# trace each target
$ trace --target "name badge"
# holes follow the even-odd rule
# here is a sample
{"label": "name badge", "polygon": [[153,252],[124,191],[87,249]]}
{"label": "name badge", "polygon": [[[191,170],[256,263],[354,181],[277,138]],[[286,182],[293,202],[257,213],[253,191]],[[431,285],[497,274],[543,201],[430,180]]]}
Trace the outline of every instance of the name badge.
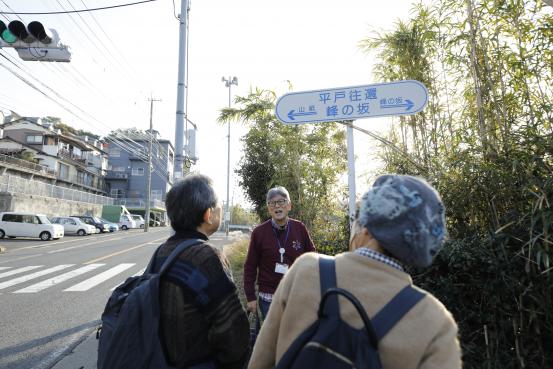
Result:
{"label": "name badge", "polygon": [[280,263],[276,263],[275,270],[276,273],[282,274],[284,275],[288,270],[288,265],[286,264]]}

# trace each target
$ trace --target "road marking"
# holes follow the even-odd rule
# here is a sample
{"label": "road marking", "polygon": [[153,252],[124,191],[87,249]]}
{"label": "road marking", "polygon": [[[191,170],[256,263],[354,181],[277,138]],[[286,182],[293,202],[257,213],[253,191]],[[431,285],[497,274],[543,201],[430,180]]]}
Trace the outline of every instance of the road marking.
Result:
{"label": "road marking", "polygon": [[134,263],[124,263],[116,266],[106,271],[84,281],[69,288],[64,290],[65,291],[75,292],[76,291],[86,291],[95,286],[111,278],[127,269],[128,269],[135,265]]}
{"label": "road marking", "polygon": [[121,237],[117,238],[112,238],[96,242],[88,243],[75,246],[73,246],[61,249],[49,251],[46,253],[50,254],[57,253],[69,250],[83,247],[95,244],[97,244],[110,241],[122,239],[124,237]]}
{"label": "road marking", "polygon": [[27,275],[0,283],[0,289],[3,289],[21,283],[37,278],[50,273],[65,269],[74,265],[75,264],[69,264],[65,265],[59,265],[55,267],[44,270]]}
{"label": "road marking", "polygon": [[106,264],[91,264],[85,266],[57,276],[27,287],[13,292],[16,293],[34,293],[56,285],[60,283],[80,275],[84,274]]}
{"label": "road marking", "polygon": [[[127,278],[129,278],[141,275],[143,274],[146,268],[144,268],[142,269],[136,273],[129,277]],[[122,282],[110,289],[110,291],[113,291],[114,290],[122,284],[124,282]]]}
{"label": "road marking", "polygon": [[30,266],[24,267],[17,269],[12,270],[8,272],[0,273],[0,278],[1,278],[17,274],[21,273],[35,269],[42,267],[42,265],[38,265],[40,266]]}
{"label": "road marking", "polygon": [[42,254],[33,254],[35,255],[31,255],[18,258],[8,260],[0,262],[0,264],[8,263],[12,263],[10,262],[21,260],[36,257],[44,255]]}
{"label": "road marking", "polygon": [[113,253],[96,259],[94,259],[84,263],[85,264],[90,264],[107,259],[111,257],[119,255],[138,248],[143,247],[150,244],[150,242],[160,241],[158,240],[166,239],[166,237],[162,237],[153,241],[149,241],[130,248]]}
{"label": "road marking", "polygon": [[0,267],[0,270],[10,269],[12,267]]}
{"label": "road marking", "polygon": [[[72,239],[70,240],[66,240],[54,242],[50,242],[36,245],[27,246],[23,247],[13,250],[14,252],[16,251],[30,249],[46,247],[52,246],[69,242],[77,241],[77,239]],[[83,237],[84,239],[89,238],[93,238],[91,237]]]}

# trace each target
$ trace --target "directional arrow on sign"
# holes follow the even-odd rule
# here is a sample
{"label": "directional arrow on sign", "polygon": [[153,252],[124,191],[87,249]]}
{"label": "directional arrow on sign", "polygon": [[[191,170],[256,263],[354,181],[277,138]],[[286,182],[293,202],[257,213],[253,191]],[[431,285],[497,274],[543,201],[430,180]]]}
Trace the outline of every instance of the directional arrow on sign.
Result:
{"label": "directional arrow on sign", "polygon": [[312,115],[316,115],[317,114],[315,111],[305,112],[297,112],[296,114],[295,110],[291,110],[288,114],[288,116],[291,120],[295,120],[295,117],[306,116]]}
{"label": "directional arrow on sign", "polygon": [[405,99],[405,102],[407,103],[391,104],[381,104],[380,107],[383,108],[391,108],[406,107],[406,111],[408,111],[412,108],[413,108],[415,104],[410,100],[409,99]]}

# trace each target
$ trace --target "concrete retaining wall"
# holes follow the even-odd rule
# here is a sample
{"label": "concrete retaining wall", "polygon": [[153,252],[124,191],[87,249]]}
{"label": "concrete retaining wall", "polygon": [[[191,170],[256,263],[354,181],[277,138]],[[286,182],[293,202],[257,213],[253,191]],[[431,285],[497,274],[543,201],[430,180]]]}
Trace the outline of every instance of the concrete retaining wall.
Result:
{"label": "concrete retaining wall", "polygon": [[42,214],[50,217],[55,216],[65,216],[89,214],[90,215],[101,216],[102,210],[102,205],[51,198],[31,195],[12,193],[0,192],[0,211],[7,211],[28,212]]}

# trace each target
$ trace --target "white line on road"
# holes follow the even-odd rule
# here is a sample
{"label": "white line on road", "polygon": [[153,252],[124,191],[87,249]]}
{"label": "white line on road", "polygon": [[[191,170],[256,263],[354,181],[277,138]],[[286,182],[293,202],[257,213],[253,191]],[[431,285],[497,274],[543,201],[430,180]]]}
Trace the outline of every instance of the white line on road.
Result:
{"label": "white line on road", "polygon": [[12,267],[0,267],[0,270],[10,269]]}
{"label": "white line on road", "polygon": [[0,262],[0,264],[9,263],[15,261],[31,258],[41,256],[44,254],[33,254],[35,255],[30,255],[18,258],[16,258]]}
{"label": "white line on road", "polygon": [[61,270],[65,269],[74,265],[75,264],[70,264],[66,265],[59,265],[55,267],[44,270],[24,276],[10,280],[6,281],[7,282],[0,283],[0,289],[2,289],[21,283],[25,282],[29,280],[37,278],[41,276]]}
{"label": "white line on road", "polygon": [[[149,241],[130,248],[126,249],[101,257],[85,262],[84,264],[89,264],[104,260],[133,250],[138,248],[143,247],[149,244],[153,241]],[[166,238],[167,237],[163,237],[155,240],[154,241],[158,241]]]}
{"label": "white line on road", "polygon": [[35,269],[42,267],[42,265],[38,265],[40,266],[30,266],[24,267],[17,269],[12,270],[8,272],[0,273],[0,278],[1,278],[17,274],[21,273]]}
{"label": "white line on road", "polygon": [[[131,276],[132,277],[138,276],[144,273],[144,272],[146,268],[144,268],[142,269],[136,273]],[[114,290],[123,283],[123,282],[114,287],[109,290],[112,291]]]}
{"label": "white line on road", "polygon": [[124,237],[120,237],[118,238],[112,238],[100,241],[83,244],[75,246],[69,247],[63,249],[53,250],[48,252],[48,254],[58,253],[61,252],[69,250],[83,247],[110,241],[122,239]]}
{"label": "white line on road", "polygon": [[69,288],[63,291],[86,291],[95,286],[107,280],[129,268],[135,265],[134,263],[124,263],[116,266],[106,271],[84,281]]}
{"label": "white line on road", "polygon": [[106,264],[91,264],[85,266],[57,276],[27,287],[13,292],[15,293],[35,293],[70,279],[88,272]]}

